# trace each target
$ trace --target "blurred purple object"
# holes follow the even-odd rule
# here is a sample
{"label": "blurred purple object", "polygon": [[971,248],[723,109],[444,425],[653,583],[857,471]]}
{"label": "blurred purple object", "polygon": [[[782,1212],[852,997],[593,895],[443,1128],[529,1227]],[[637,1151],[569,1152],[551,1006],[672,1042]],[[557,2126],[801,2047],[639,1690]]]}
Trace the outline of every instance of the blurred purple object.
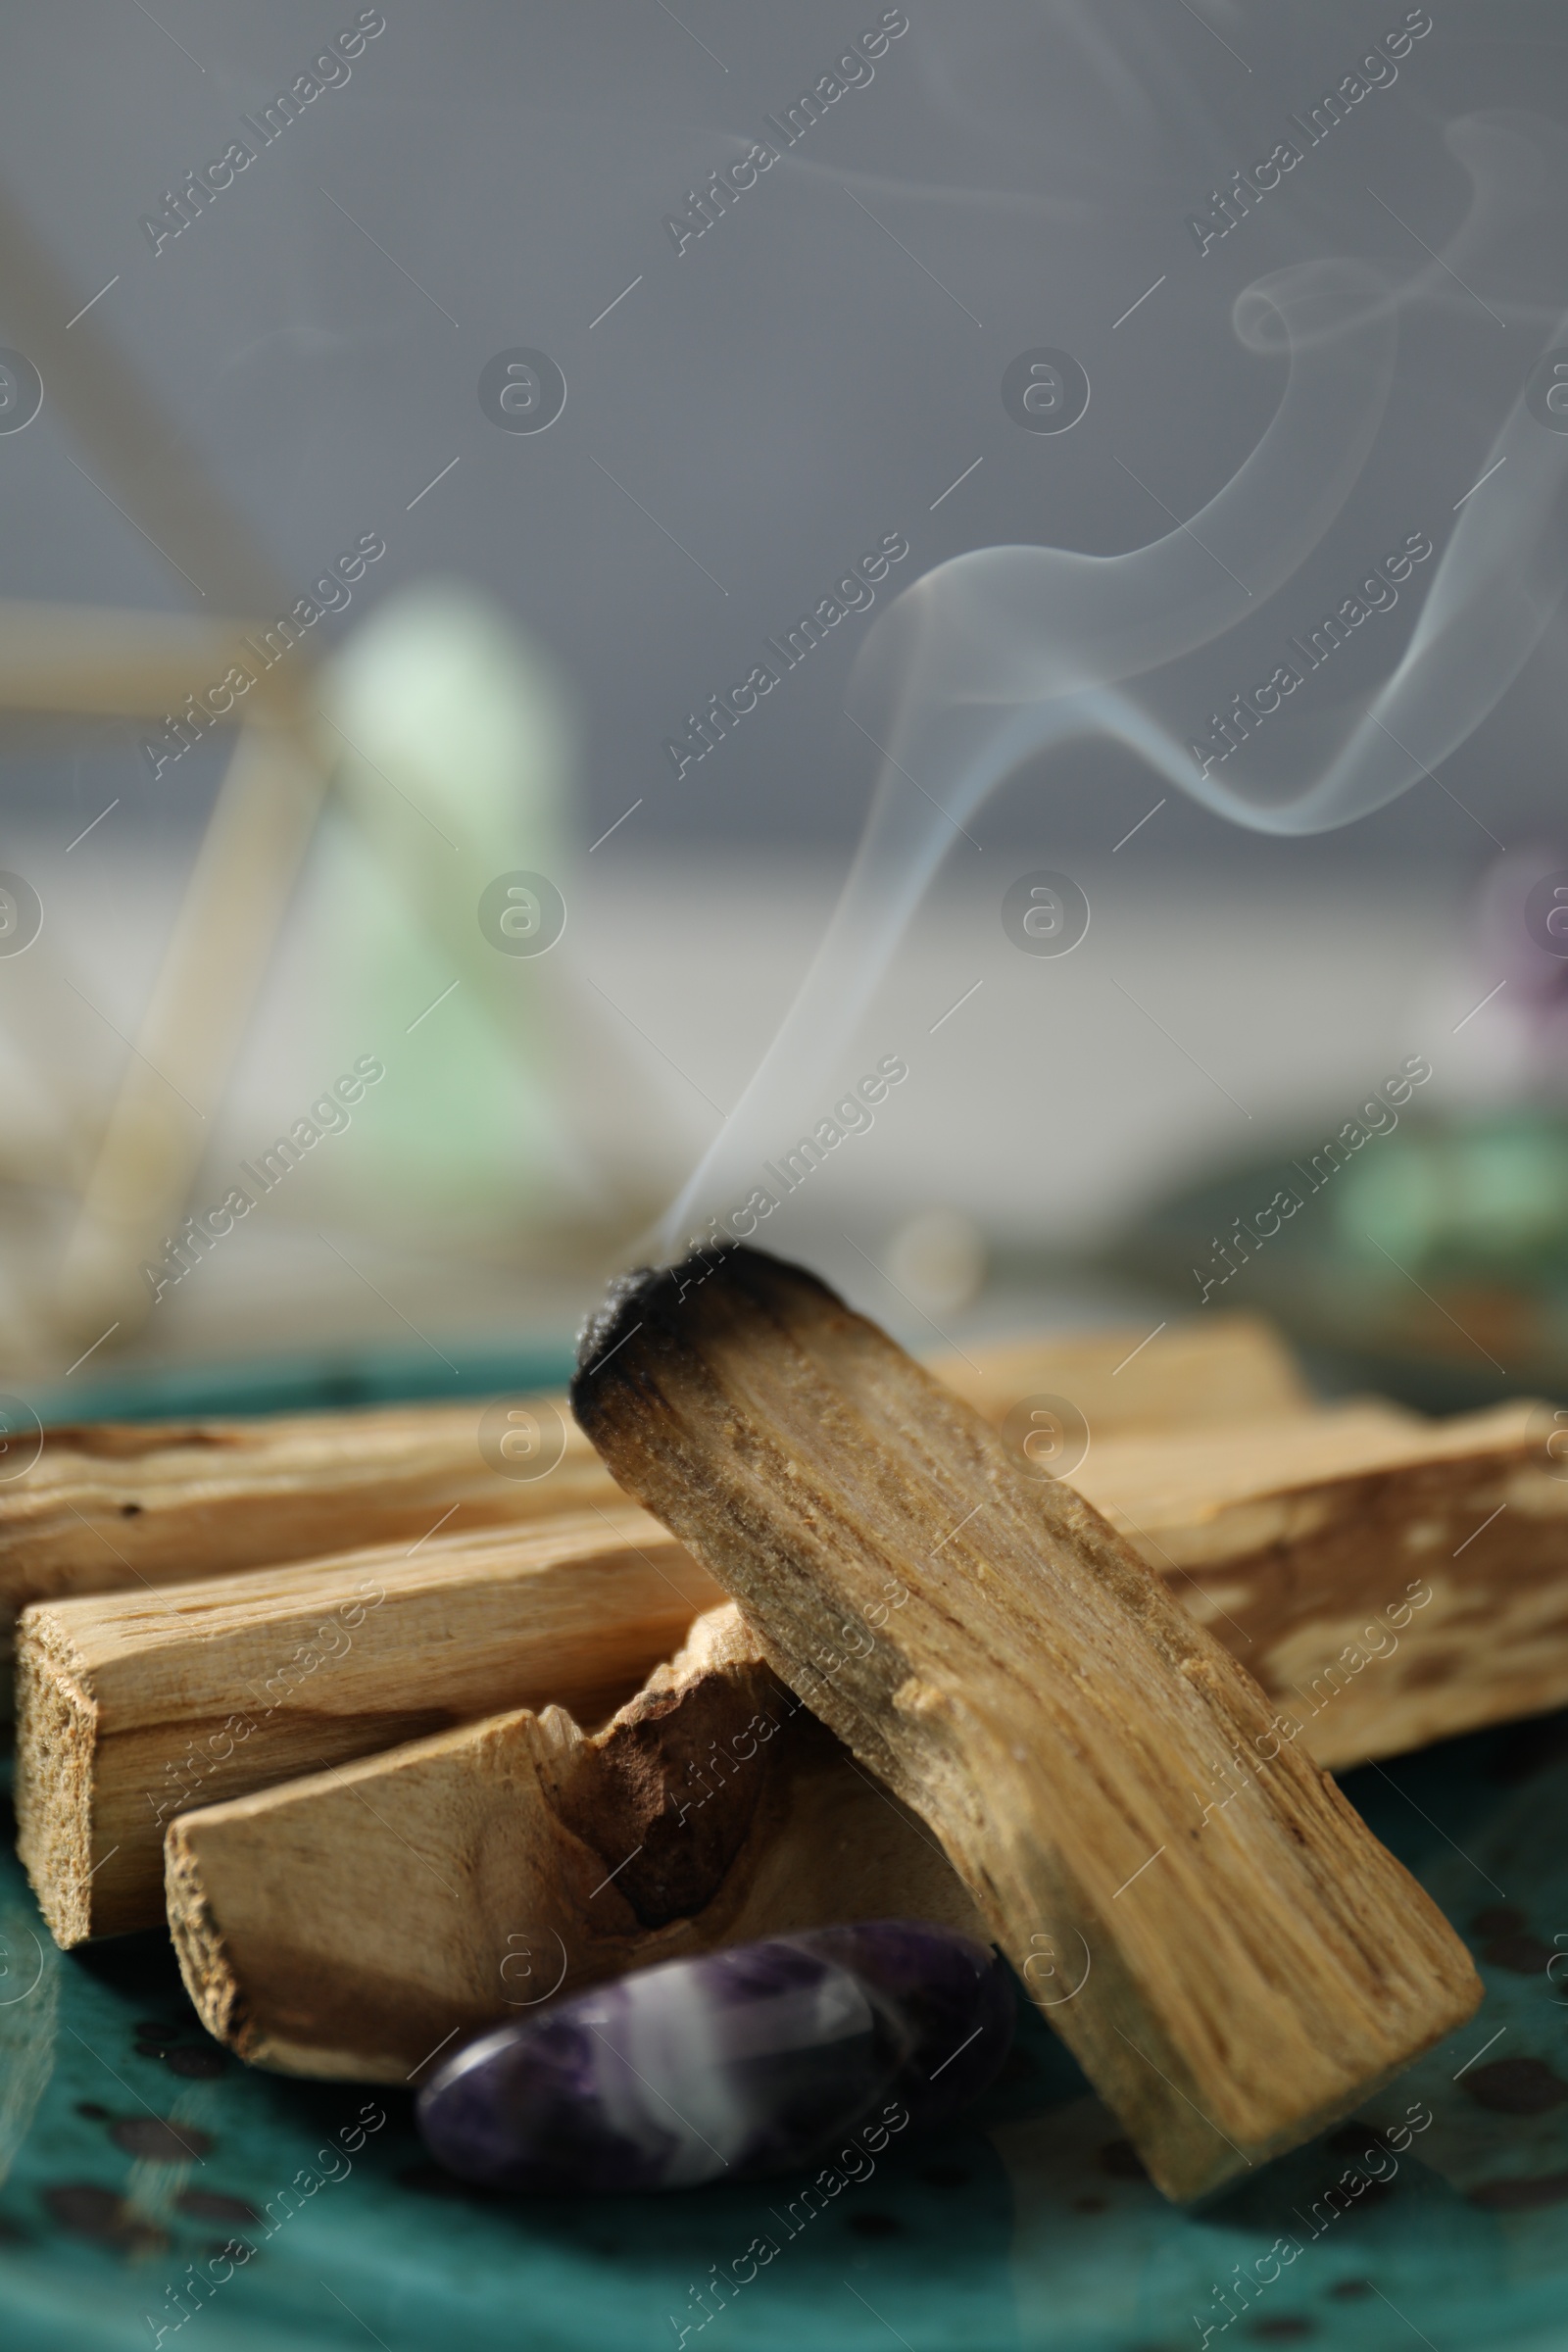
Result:
{"label": "blurred purple object", "polygon": [[984,1946],[925,1922],[891,1921],[814,1931],[671,1961],[569,1998],[528,2023],[502,2028],[466,2046],[435,2073],[418,2097],[419,2125],[434,2155],[453,2172],[485,2186],[536,2193],[624,2193],[736,2180],[802,2166],[892,2105],[919,2129],[949,2121],[992,2082],[1011,2043],[1015,2003],[1004,1967]]}
{"label": "blurred purple object", "polygon": [[1491,1064],[1492,1092],[1517,1101],[1558,1096],[1568,1090],[1568,937],[1555,952],[1543,928],[1541,901],[1555,881],[1568,885],[1568,848],[1540,843],[1500,856],[1488,870],[1479,892],[1472,956],[1475,979],[1482,993],[1475,1012],[1466,1016],[1465,1029],[1474,1024],[1478,1034],[1471,1042]]}
{"label": "blurred purple object", "polygon": [[914,2050],[894,2086],[918,2131],[949,2121],[991,2086],[1011,2045],[1016,2006],[1005,1967],[991,1951],[968,1938],[918,1921],[863,1923],[832,1927],[791,1940],[852,1971],[898,2010],[914,2034]]}

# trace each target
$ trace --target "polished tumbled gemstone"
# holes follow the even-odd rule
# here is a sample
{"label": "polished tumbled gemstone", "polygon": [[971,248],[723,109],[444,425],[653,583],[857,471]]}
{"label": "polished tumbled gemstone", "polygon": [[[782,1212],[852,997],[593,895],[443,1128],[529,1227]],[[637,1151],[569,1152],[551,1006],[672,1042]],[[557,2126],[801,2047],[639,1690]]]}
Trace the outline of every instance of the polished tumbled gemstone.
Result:
{"label": "polished tumbled gemstone", "polygon": [[791,1939],[852,1970],[900,2015],[910,2035],[910,2053],[894,2086],[915,2129],[924,2130],[948,2122],[991,2086],[1010,2048],[1015,2025],[1015,2001],[1006,1968],[988,1948],[969,1938],[919,1920],[869,1922],[824,1929]]}
{"label": "polished tumbled gemstone", "polygon": [[662,2189],[739,2180],[806,2164],[891,2103],[919,2127],[948,2119],[992,2080],[1010,2043],[1014,2006],[1004,1970],[981,1945],[912,1920],[815,1931],[663,1963],[558,2003],[537,2019],[496,2030],[448,2060],[419,2093],[419,2124],[434,2154],[454,2172],[485,2185],[543,2193]]}

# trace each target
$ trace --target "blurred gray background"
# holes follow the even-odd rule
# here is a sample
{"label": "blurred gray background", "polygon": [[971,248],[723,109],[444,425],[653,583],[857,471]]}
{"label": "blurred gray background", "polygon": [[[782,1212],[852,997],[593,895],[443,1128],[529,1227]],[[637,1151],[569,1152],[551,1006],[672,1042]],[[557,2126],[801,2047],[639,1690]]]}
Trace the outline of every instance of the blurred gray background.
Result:
{"label": "blurred gray background", "polygon": [[[1431,31],[1235,231],[1200,254],[1186,220],[1414,10],[1347,0],[909,0],[906,28],[765,174],[680,251],[667,226],[885,12],[832,0],[764,11],[724,0],[595,0],[591,7],[388,4],[351,69],[159,252],[141,225],[361,13],[301,0],[242,12],[204,0],[73,0],[12,21],[0,103],[5,182],[59,267],[295,594],[364,533],[387,549],[315,644],[344,643],[389,594],[440,576],[479,586],[546,652],[580,715],[569,944],[643,1089],[623,1143],[651,1199],[668,1200],[734,1105],[808,965],[864,817],[875,758],[842,711],[866,614],[850,614],[711,755],[677,777],[662,745],[886,534],[909,544],[876,602],[961,551],[1018,540],[1105,553],[1141,546],[1196,513],[1241,466],[1279,404],[1285,366],[1243,349],[1230,320],[1239,291],[1288,262],[1347,253],[1440,289],[1403,313],[1395,391],[1362,483],[1306,565],[1254,615],[1180,663],[1172,693],[1198,723],[1343,594],[1377,550],[1424,529],[1440,550],[1549,332],[1539,220],[1512,284],[1437,276],[1471,196],[1444,130],[1474,112],[1568,120],[1568,27],[1544,0],[1433,0]],[[956,1212],[983,1238],[1074,1247],[1205,1167],[1333,1118],[1407,1052],[1432,1055],[1434,1103],[1484,1092],[1495,1035],[1467,1012],[1497,976],[1471,928],[1474,887],[1497,854],[1564,840],[1558,617],[1511,691],[1433,780],[1338,834],[1275,840],[1207,815],[1115,746],[1077,747],[1015,773],[959,839],[862,1028],[867,1053],[904,1052],[917,1074],[871,1138],[849,1147],[775,1243],[840,1272],[905,1334],[925,1340],[914,1290],[876,1279],[902,1220]],[[442,1032],[389,984],[376,1033],[332,995],[333,874],[313,861],[211,1136],[202,1200],[318,1089],[340,1052],[380,1051],[395,1073],[323,1194],[279,1195],[132,1342],[143,1357],[506,1328],[567,1329],[604,1268],[528,1263],[491,1231],[453,1250],[460,1210],[380,1217],[409,1135],[433,1126]],[[11,719],[0,726],[0,863],[33,876],[47,904],[46,949],[0,970],[0,1083],[22,1100],[8,1046],[77,1091],[71,1172],[8,1195],[0,1306],[68,1229],[93,1125],[120,1080],[229,745],[220,733],[154,779],[133,727]],[[180,612],[210,610],[113,504],[91,455],[64,431],[47,383],[36,421],[0,438],[0,596]],[[1068,963],[1014,955],[997,913],[1017,873],[1067,864],[1096,905],[1094,936]],[[1001,399],[1008,362],[1042,345],[1070,352],[1093,389],[1071,432],[1022,431]],[[568,393],[547,432],[502,431],[478,397],[486,363],[518,347],[548,354]],[[1337,655],[1332,693],[1361,696],[1396,662],[1420,606],[1408,595]],[[586,1057],[574,1080],[615,1107],[620,1066]],[[33,1351],[55,1375],[77,1341]]]}
{"label": "blurred gray background", "polygon": [[[902,581],[966,548],[1018,538],[1110,552],[1157,535],[1215,492],[1250,449],[1276,404],[1283,368],[1245,353],[1228,325],[1232,299],[1254,275],[1305,255],[1366,253],[1407,278],[1458,224],[1468,190],[1440,134],[1452,115],[1486,107],[1562,111],[1568,34],[1546,0],[1437,0],[1433,32],[1238,231],[1200,258],[1184,219],[1406,13],[1398,6],[1120,0],[1020,6],[911,0],[910,30],[710,230],[678,253],[662,223],[716,166],[733,162],[881,11],[813,0],[772,13],[711,1],[596,0],[592,8],[393,5],[351,71],[156,257],[137,222],[357,15],[275,0],[263,9],[70,4],[14,21],[0,108],[8,180],[85,300],[118,273],[93,315],[131,356],[188,443],[251,520],[284,579],[305,587],[339,545],[369,529],[388,541],[370,595],[434,569],[478,580],[524,619],[576,682],[587,726],[585,839],[643,799],[608,854],[764,841],[844,848],[859,830],[872,758],[840,715],[862,616],[851,616],[719,752],[676,780],[661,744],[884,532],[908,537]],[[1384,532],[1443,531],[1535,349],[1463,299],[1440,319],[1415,313],[1369,481],[1262,632],[1314,615]],[[0,443],[5,592],[108,603],[188,605],[187,588],[78,471],[47,400],[36,425]],[[1173,799],[1137,855],[1222,860],[1242,876],[1476,861],[1492,845],[1455,805],[1428,787],[1328,844],[1252,841]],[[76,830],[119,790],[118,828],[195,824],[218,754],[190,759],[155,785],[126,744],[11,733],[3,802]],[[1501,839],[1552,819],[1558,803],[1557,636],[1444,777]],[[982,838],[1109,846],[1154,798],[1130,756],[1107,748],[1018,777],[986,813]],[[1092,379],[1090,412],[1062,437],[1019,431],[999,397],[1008,359],[1038,344],[1068,348]],[[515,346],[544,349],[567,378],[564,414],[541,436],[498,431],[475,396],[485,360]],[[1346,692],[1392,663],[1414,613],[1410,600],[1346,660]],[[1193,660],[1194,717],[1249,671],[1247,645]]]}

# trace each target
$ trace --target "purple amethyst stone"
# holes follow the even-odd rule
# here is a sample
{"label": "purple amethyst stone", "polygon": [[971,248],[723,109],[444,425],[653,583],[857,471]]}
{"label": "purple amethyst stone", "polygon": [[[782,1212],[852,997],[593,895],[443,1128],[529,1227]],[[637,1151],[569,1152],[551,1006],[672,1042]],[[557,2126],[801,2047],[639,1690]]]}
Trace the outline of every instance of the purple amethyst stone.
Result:
{"label": "purple amethyst stone", "polygon": [[1015,2026],[1015,2000],[1005,1966],[988,1947],[931,1923],[911,1920],[861,1923],[819,1930],[788,1939],[853,1971],[871,1988],[873,1996],[897,2011],[911,2036],[911,2052],[893,2087],[917,2131],[950,2122],[991,2086],[1010,2049]]}
{"label": "purple amethyst stone", "polygon": [[643,2191],[747,2179],[803,2165],[894,2102],[919,2127],[948,2120],[991,2082],[1010,2046],[1014,2006],[1004,1969],[983,1946],[922,1922],[881,1922],[804,1933],[665,1963],[562,2001],[534,2020],[502,2028],[469,2044],[440,2068],[418,2094],[419,2125],[434,2155],[453,2172],[485,2186],[547,2194]]}

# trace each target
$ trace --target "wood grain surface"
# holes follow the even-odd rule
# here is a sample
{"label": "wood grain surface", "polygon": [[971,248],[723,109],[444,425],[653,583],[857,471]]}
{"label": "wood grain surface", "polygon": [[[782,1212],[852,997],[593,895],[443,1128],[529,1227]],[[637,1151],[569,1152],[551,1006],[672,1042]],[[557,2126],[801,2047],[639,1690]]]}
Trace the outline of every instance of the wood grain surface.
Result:
{"label": "wood grain surface", "polygon": [[[380,1543],[413,1542],[443,1524],[458,1532],[618,1504],[615,1485],[573,1421],[564,1395],[244,1419],[62,1425],[44,1433],[36,1460],[0,1484],[0,1647],[9,1642],[14,1614],[29,1601],[206,1577]],[[1030,1333],[980,1343],[943,1362],[943,1377],[998,1423],[1031,1392],[1068,1390],[1093,1409],[1096,1431],[1283,1412],[1305,1401],[1288,1351],[1267,1326],[1241,1315],[1177,1327],[1139,1350],[1139,1332]]]}
{"label": "wood grain surface", "polygon": [[208,2028],[249,2061],[286,2073],[408,2082],[458,2035],[528,2014],[543,2000],[641,1966],[755,1937],[863,1917],[921,1916],[983,1935],[967,1892],[925,1829],[852,1762],[835,1739],[771,1676],[734,1608],[721,1607],[695,1626],[690,1643],[599,1734],[588,1738],[561,1708],[514,1712],[178,1818],[167,1835],[168,1913],[186,1984]]}
{"label": "wood grain surface", "polygon": [[654,1511],[740,1602],[768,1661],[868,1768],[933,1828],[1005,1953],[1021,1970],[1045,1942],[1089,1964],[1080,1991],[1051,2015],[1168,2195],[1194,2198],[1312,2135],[1474,2011],[1482,1989],[1465,1950],[1438,1910],[1276,1720],[1262,1691],[1170,1595],[1101,1515],[1058,1481],[1031,1482],[988,1424],[811,1276],[748,1250],[726,1250],[621,1285],[590,1331],[572,1394],[575,1413],[624,1488]]}
{"label": "wood grain surface", "polygon": [[18,1845],[55,1937],[62,1944],[162,1923],[164,1831],[175,1814],[508,1708],[561,1701],[590,1725],[602,1721],[684,1642],[693,1617],[721,1597],[709,1578],[658,1523],[617,1494],[615,1511],[356,1552],[318,1562],[145,1591],[35,1605],[24,1615],[19,1660]]}

